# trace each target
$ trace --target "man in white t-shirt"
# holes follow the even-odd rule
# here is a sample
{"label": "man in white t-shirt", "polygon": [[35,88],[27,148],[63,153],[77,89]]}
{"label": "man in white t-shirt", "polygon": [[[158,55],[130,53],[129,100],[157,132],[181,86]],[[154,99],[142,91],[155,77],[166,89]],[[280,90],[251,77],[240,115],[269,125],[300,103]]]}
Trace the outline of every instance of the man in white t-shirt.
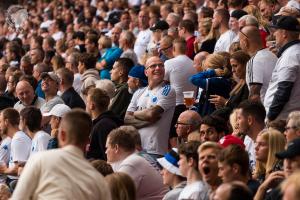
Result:
{"label": "man in white t-shirt", "polygon": [[286,119],[289,113],[296,110],[300,110],[300,89],[299,91],[300,83],[300,42],[299,38],[300,26],[298,21],[296,18],[288,16],[283,16],[277,20],[276,29],[274,34],[276,39],[276,46],[280,48],[278,55],[279,58],[277,62],[274,70],[272,76],[265,98],[264,105],[266,109],[267,113],[267,118],[269,121],[277,119]]}
{"label": "man in white t-shirt", "polygon": [[219,29],[219,31],[221,34],[215,45],[214,53],[215,52],[229,51],[229,48],[233,41],[236,36],[236,33],[229,29],[229,23],[230,15],[227,9],[218,9],[214,12],[212,25],[214,29]]}
{"label": "man in white t-shirt", "polygon": [[49,29],[49,32],[54,40],[57,41],[63,38],[64,36],[63,29],[64,23],[62,19],[56,19],[56,21],[55,19],[51,25],[50,25],[48,29]]}
{"label": "man in white t-shirt", "polygon": [[174,115],[172,121],[170,133],[170,137],[176,137],[176,133],[175,124],[179,116],[182,112],[186,110],[186,106],[184,104],[184,100],[183,91],[194,91],[196,94],[196,87],[188,81],[189,77],[197,73],[195,68],[193,66],[193,61],[189,57],[185,55],[186,49],[186,42],[183,38],[179,38],[174,40],[173,45],[173,52],[174,58],[165,61],[165,73],[164,80],[170,83],[171,87],[175,89],[176,95],[176,105]]}
{"label": "man in white t-shirt", "polygon": [[18,166],[22,166],[27,160],[29,156],[30,152],[31,144],[31,140],[28,135],[27,135],[22,131],[19,130],[19,124],[20,118],[19,114],[17,110],[10,108],[8,108],[2,111],[1,110],[0,119],[0,126],[1,132],[11,138],[12,138],[11,145],[11,150],[8,167],[5,165],[1,165],[0,168],[0,174],[4,174],[9,175],[12,175],[7,177],[10,179],[17,179]]}
{"label": "man in white t-shirt", "polygon": [[23,109],[20,113],[20,128],[30,136],[32,140],[31,150],[30,155],[31,155],[37,152],[47,150],[47,148],[50,138],[51,138],[49,134],[41,130],[41,127],[42,115],[40,110],[34,107],[28,107]]}
{"label": "man in white t-shirt", "polygon": [[141,136],[142,146],[149,154],[162,155],[167,152],[168,146],[168,131],[170,128],[176,102],[176,94],[174,90],[171,86],[164,83],[164,76],[165,74],[164,65],[160,58],[155,56],[149,58],[146,63],[146,68],[145,73],[148,78],[148,86],[144,88],[140,89],[135,92],[129,105],[127,111],[125,118],[125,124],[129,124],[134,126],[139,129],[139,132]]}
{"label": "man in white t-shirt", "polygon": [[[0,128],[0,133],[2,140],[0,144],[0,166],[6,164],[4,165],[8,165],[9,161],[10,154],[11,148],[11,137],[7,136],[6,133],[1,130],[1,126]],[[1,173],[0,178],[0,183],[5,183],[6,181],[6,175],[2,175]]]}
{"label": "man in white t-shirt", "polygon": [[245,146],[245,150],[248,152],[249,156],[250,168],[253,170],[255,166],[255,146],[254,144],[258,135],[265,127],[264,119],[265,119],[266,114],[264,106],[259,102],[255,101],[244,100],[240,105],[239,103],[237,114],[237,123],[240,133],[244,134],[247,136],[244,141]]}
{"label": "man in white t-shirt", "polygon": [[163,184],[163,180],[162,177],[156,169],[145,159],[136,153],[135,144],[134,134],[138,134],[136,129],[130,126],[122,126],[118,128],[113,130],[112,130],[108,136],[106,143],[106,149],[107,161],[112,165],[114,172],[122,172],[127,174],[131,177],[135,184],[137,193],[137,200],[161,200],[167,191]]}
{"label": "man in white t-shirt", "polygon": [[248,86],[249,90],[249,99],[264,102],[264,97],[270,81],[272,74],[274,68],[277,61],[277,56],[267,49],[264,49],[259,30],[256,26],[246,26],[239,32],[240,44],[241,48],[251,56],[251,59],[247,62],[246,71],[246,82]]}
{"label": "man in white t-shirt", "polygon": [[71,53],[66,59],[66,68],[73,72],[74,76],[73,87],[78,94],[80,94],[81,86],[82,85],[81,80],[81,74],[79,72],[78,68],[79,62],[79,58],[80,54],[78,53]]}
{"label": "man in white t-shirt", "polygon": [[142,9],[139,13],[138,18],[139,30],[140,30],[137,36],[134,47],[134,52],[136,53],[138,60],[139,64],[140,62],[142,57],[146,52],[147,46],[150,41],[152,32],[150,31],[149,26],[149,14],[147,11],[143,10]]}
{"label": "man in white t-shirt", "polygon": [[64,102],[61,97],[57,95],[59,85],[60,81],[59,77],[53,72],[45,72],[41,74],[42,82],[42,89],[45,94],[45,99],[46,101],[40,109],[42,113],[46,113],[50,111],[56,104],[64,104]]}

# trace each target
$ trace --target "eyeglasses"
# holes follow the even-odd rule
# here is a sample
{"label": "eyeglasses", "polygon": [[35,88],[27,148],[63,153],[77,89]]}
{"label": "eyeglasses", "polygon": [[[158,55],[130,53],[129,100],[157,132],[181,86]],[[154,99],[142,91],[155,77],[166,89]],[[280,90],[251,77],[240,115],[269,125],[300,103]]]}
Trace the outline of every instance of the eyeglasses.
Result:
{"label": "eyeglasses", "polygon": [[247,38],[249,37],[243,32],[242,33],[242,28],[240,28],[239,32]]}
{"label": "eyeglasses", "polygon": [[176,122],[175,127],[179,125],[188,126],[192,125],[192,124],[180,122]]}
{"label": "eyeglasses", "polygon": [[159,51],[163,53],[167,52],[165,51],[171,48],[172,47],[174,46],[170,45],[169,47],[164,48],[160,48]]}
{"label": "eyeglasses", "polygon": [[294,126],[288,127],[290,126],[286,126],[285,129],[285,131],[287,131],[291,129],[297,129],[299,127]]}
{"label": "eyeglasses", "polygon": [[164,64],[163,63],[159,63],[157,64],[153,64],[147,67],[146,69],[150,69],[148,68],[152,69],[155,69],[156,67],[163,68],[164,68]]}

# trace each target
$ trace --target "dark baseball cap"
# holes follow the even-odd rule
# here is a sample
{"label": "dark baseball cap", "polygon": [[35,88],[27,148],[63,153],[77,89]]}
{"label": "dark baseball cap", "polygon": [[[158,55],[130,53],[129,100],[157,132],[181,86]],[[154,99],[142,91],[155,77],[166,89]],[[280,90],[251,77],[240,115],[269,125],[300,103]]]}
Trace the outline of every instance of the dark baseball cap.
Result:
{"label": "dark baseball cap", "polygon": [[243,16],[248,14],[246,11],[242,10],[234,10],[233,12],[232,10],[231,17],[238,19],[239,19]]}
{"label": "dark baseball cap", "polygon": [[161,30],[165,30],[169,29],[169,26],[167,22],[163,20],[159,20],[161,21],[157,21],[150,29],[152,31]]}
{"label": "dark baseball cap", "polygon": [[288,144],[287,149],[284,151],[276,153],[276,157],[280,159],[291,158],[293,158],[297,156],[300,156],[300,138],[296,138],[298,139],[295,139],[289,143]]}
{"label": "dark baseball cap", "polygon": [[297,19],[297,18],[290,16],[280,16],[277,20],[273,20],[276,21],[275,24],[269,26],[272,28],[279,29],[283,29],[289,31],[300,32],[300,25],[298,20]]}

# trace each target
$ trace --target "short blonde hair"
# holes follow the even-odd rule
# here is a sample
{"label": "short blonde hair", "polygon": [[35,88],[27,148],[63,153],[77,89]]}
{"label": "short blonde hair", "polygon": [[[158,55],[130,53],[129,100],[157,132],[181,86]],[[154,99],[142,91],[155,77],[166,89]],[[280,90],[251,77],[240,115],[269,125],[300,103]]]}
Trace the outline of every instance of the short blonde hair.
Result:
{"label": "short blonde hair", "polygon": [[213,148],[211,149],[215,149],[218,153],[222,150],[222,148],[218,143],[210,141],[208,141],[203,143],[199,146],[198,150],[198,154],[199,154],[205,150],[208,149]]}

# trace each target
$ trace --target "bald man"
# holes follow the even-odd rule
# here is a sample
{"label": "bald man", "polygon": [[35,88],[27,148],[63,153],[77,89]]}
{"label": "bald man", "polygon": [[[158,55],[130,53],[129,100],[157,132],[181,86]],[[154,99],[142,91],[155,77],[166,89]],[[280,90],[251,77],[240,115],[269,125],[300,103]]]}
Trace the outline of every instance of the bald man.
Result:
{"label": "bald man", "polygon": [[[178,135],[177,146],[181,144],[182,143],[187,142],[188,136],[190,133],[194,131],[199,129],[201,122],[201,116],[196,112],[192,110],[186,110],[179,115],[177,122],[175,126],[177,135]],[[200,136],[200,133],[199,134]]]}
{"label": "bald man", "polygon": [[205,51],[203,51],[199,52],[199,53],[195,55],[194,59],[193,66],[196,70],[198,72],[199,72],[203,71],[202,64],[203,62],[209,54],[209,53]]}
{"label": "bald man", "polygon": [[45,102],[45,100],[35,95],[33,87],[32,87],[28,81],[24,80],[17,82],[16,91],[16,93],[19,100],[14,106],[14,108],[20,112],[22,109],[28,106],[34,106],[38,108],[42,108],[41,107]]}
{"label": "bald man", "polygon": [[243,182],[235,181],[230,183],[225,183],[219,186],[215,192],[214,196],[213,194],[213,199],[216,200],[228,200],[232,199],[239,200],[248,200],[253,199],[252,196],[251,192],[247,186]]}
{"label": "bald man", "polygon": [[251,59],[248,61],[246,69],[246,82],[248,86],[249,90],[249,99],[256,101],[264,102],[264,97],[268,87],[272,74],[272,73],[277,61],[277,56],[266,48],[263,48],[263,44],[260,35],[259,29],[255,26],[247,26],[243,28],[239,31],[240,44],[241,48],[251,56]]}

